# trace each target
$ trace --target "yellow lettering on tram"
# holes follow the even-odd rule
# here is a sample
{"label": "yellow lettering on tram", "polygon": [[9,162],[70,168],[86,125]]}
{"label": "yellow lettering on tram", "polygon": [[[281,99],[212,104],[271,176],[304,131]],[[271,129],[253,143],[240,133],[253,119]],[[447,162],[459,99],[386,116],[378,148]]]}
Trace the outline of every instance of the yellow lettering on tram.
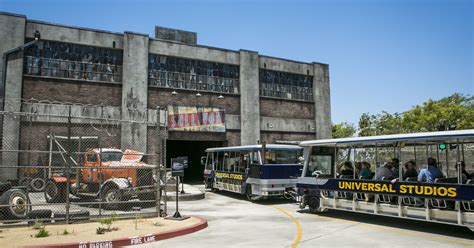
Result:
{"label": "yellow lettering on tram", "polygon": [[393,189],[393,185],[391,183],[389,186],[389,192],[394,193],[396,193],[396,190]]}
{"label": "yellow lettering on tram", "polygon": [[406,185],[400,185],[400,189],[399,190],[401,194],[405,194],[407,192]]}
{"label": "yellow lettering on tram", "polygon": [[457,195],[456,188],[449,187],[447,191],[448,191],[447,195],[450,197],[456,197]]}
{"label": "yellow lettering on tram", "polygon": [[377,184],[374,185],[374,191],[379,192],[381,191],[381,185],[377,183]]}

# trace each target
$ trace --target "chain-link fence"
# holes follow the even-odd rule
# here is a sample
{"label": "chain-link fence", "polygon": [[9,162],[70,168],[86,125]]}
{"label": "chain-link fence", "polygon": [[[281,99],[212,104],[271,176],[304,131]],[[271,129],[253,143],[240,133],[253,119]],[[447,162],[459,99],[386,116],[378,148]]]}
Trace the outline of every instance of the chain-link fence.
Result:
{"label": "chain-link fence", "polygon": [[84,105],[18,100],[9,100],[4,102],[4,111],[0,112],[1,127],[0,166],[0,221],[2,225],[14,223],[53,222],[87,220],[116,214],[120,217],[152,216],[163,215],[166,210],[166,198],[163,191],[166,180],[165,166],[161,166],[166,152],[166,113],[157,109],[140,111],[128,109],[124,111],[117,107]]}

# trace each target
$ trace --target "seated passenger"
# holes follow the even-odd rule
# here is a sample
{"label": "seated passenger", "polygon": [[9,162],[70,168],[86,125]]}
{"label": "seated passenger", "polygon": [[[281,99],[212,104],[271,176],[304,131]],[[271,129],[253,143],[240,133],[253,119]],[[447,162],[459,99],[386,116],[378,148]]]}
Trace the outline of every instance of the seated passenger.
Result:
{"label": "seated passenger", "polygon": [[464,162],[465,161],[460,161],[456,166],[457,169],[458,165],[461,165],[461,172],[463,182],[465,180],[473,179],[473,178],[466,170],[466,166]]}
{"label": "seated passenger", "polygon": [[429,159],[428,157],[428,168],[421,169],[418,175],[418,182],[422,182],[425,181],[430,183],[434,182],[436,178],[442,178],[444,177],[441,171],[437,167],[437,163],[436,159],[430,157]]}
{"label": "seated passenger", "polygon": [[400,162],[398,158],[393,158],[391,159],[392,171],[392,175],[395,177],[399,177],[399,170]]}
{"label": "seated passenger", "polygon": [[381,180],[384,178],[388,178],[393,176],[392,171],[391,172],[392,167],[390,162],[386,162],[383,164],[378,168],[377,169],[374,178],[374,180]]}
{"label": "seated passenger", "polygon": [[370,163],[366,162],[362,162],[361,164],[362,168],[360,172],[360,177],[362,177],[364,179],[368,179],[372,177],[372,172],[370,168],[371,167]]}
{"label": "seated passenger", "polygon": [[360,174],[360,173],[362,166],[361,162],[356,162],[355,165],[355,174],[356,178],[359,178]]}
{"label": "seated passenger", "polygon": [[352,165],[353,164],[349,161],[347,161],[343,163],[342,170],[340,171],[340,175],[344,175],[348,176],[346,175],[352,176],[354,175],[354,171]]}
{"label": "seated passenger", "polygon": [[403,180],[405,180],[409,177],[417,177],[418,175],[418,173],[416,169],[416,165],[414,161],[412,160],[411,160],[406,163],[405,164],[405,169],[406,169],[404,173],[403,174]]}

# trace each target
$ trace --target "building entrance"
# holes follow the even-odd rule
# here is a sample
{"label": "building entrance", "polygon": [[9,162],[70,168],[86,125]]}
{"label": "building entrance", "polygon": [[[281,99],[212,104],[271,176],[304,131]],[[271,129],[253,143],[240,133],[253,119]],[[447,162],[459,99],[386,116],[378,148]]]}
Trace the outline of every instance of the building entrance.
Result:
{"label": "building entrance", "polygon": [[184,183],[203,183],[203,174],[204,166],[200,162],[201,157],[206,156],[205,149],[213,147],[221,147],[224,143],[221,141],[196,141],[174,140],[167,140],[167,147],[166,151],[167,165],[170,165],[171,158],[186,156],[188,157],[188,167],[185,171],[184,176]]}

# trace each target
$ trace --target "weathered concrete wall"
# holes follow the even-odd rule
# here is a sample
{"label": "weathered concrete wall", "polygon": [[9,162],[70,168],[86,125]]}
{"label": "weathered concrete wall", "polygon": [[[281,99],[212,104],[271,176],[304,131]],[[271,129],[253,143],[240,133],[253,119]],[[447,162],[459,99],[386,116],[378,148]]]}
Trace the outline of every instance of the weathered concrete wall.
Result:
{"label": "weathered concrete wall", "polygon": [[306,140],[314,140],[315,138],[315,134],[303,133],[296,133],[276,132],[270,132],[262,131],[261,134],[262,142],[264,141],[268,143],[266,144],[271,144],[276,142],[277,141],[298,141],[298,142]]}
{"label": "weathered concrete wall", "polygon": [[22,98],[27,99],[33,98],[39,100],[44,100],[75,103],[89,104],[98,105],[102,104],[106,106],[121,106],[122,102],[122,84],[99,83],[95,82],[73,81],[61,79],[47,79],[25,76],[23,86],[23,93]]}
{"label": "weathered concrete wall", "polygon": [[282,132],[286,132],[293,133],[291,132],[306,133],[315,133],[315,121],[310,119],[299,119],[287,118],[265,117],[261,117],[260,124],[261,122],[261,131]]}
{"label": "weathered concrete wall", "polygon": [[258,53],[256,52],[241,50],[240,53],[240,86],[241,98],[240,96],[241,108],[240,112],[241,120],[241,145],[248,145],[257,144],[260,140],[260,117],[259,94],[259,81],[258,58]]}
{"label": "weathered concrete wall", "polygon": [[156,109],[157,106],[163,107],[167,107],[168,105],[185,106],[196,106],[213,107],[225,109],[225,114],[229,114],[240,115],[240,100],[238,95],[224,95],[224,99],[218,99],[219,94],[213,93],[203,92],[201,97],[196,97],[196,92],[194,91],[177,90],[178,95],[171,95],[172,89],[168,89],[153,87],[149,87],[148,92],[148,108],[152,109]]}
{"label": "weathered concrete wall", "polygon": [[314,90],[315,108],[316,134],[316,139],[326,139],[332,137],[331,120],[330,88],[329,77],[329,65],[314,63],[313,92]]}
{"label": "weathered concrete wall", "polygon": [[260,112],[261,116],[272,117],[290,118],[301,119],[315,119],[315,112],[314,110],[315,106],[313,102],[295,101],[290,101],[282,99],[278,99],[261,97],[260,100]]}
{"label": "weathered concrete wall", "polygon": [[42,39],[87,45],[103,47],[112,48],[115,41],[115,48],[122,49],[124,46],[122,34],[99,30],[76,27],[72,27],[61,25],[29,20],[26,26],[26,37],[33,38],[36,30],[40,32]]}
{"label": "weathered concrete wall", "polygon": [[[23,52],[18,52],[9,56],[7,71],[2,73],[6,73],[5,92],[5,100],[4,111],[20,111],[20,101],[22,89],[23,63]],[[0,14],[0,54],[24,44],[24,37],[26,22],[26,17],[4,14]],[[17,150],[19,146],[20,123],[19,119],[12,116],[3,116],[2,137],[2,150]],[[18,154],[14,152],[2,152],[2,167],[18,166]],[[0,180],[17,179],[17,172],[16,168],[0,168]],[[0,64],[0,68],[4,67],[3,60]]]}
{"label": "weathered concrete wall", "polygon": [[241,124],[240,115],[236,115],[226,114],[225,120],[226,130],[240,130],[241,127],[240,126]]}
{"label": "weathered concrete wall", "polygon": [[312,76],[314,72],[312,64],[284,59],[265,56],[259,55],[259,67],[262,69],[266,69],[270,70],[286,72],[291,73],[307,75],[311,75]]}
{"label": "weathered concrete wall", "polygon": [[195,45],[197,44],[197,33],[193,32],[163,27],[159,26],[155,26],[155,38],[160,39],[175,41],[188,44]]}
{"label": "weathered concrete wall", "polygon": [[197,46],[173,42],[169,42],[157,40],[150,40],[150,53],[172,56],[194,59],[210,61],[238,65],[239,63],[239,53],[235,51],[228,50],[202,46],[197,45]]}
{"label": "weathered concrete wall", "polygon": [[227,146],[237,146],[241,145],[241,136],[239,131],[228,130],[226,133],[226,144],[223,145]]}
{"label": "weathered concrete wall", "polygon": [[[148,52],[149,36],[126,32],[124,36],[124,48],[123,71],[122,96],[122,119],[142,122],[147,120],[147,115],[148,75]],[[121,139],[122,149],[133,149],[139,151],[147,151],[146,147],[147,131],[147,125],[143,123],[123,123]]]}

